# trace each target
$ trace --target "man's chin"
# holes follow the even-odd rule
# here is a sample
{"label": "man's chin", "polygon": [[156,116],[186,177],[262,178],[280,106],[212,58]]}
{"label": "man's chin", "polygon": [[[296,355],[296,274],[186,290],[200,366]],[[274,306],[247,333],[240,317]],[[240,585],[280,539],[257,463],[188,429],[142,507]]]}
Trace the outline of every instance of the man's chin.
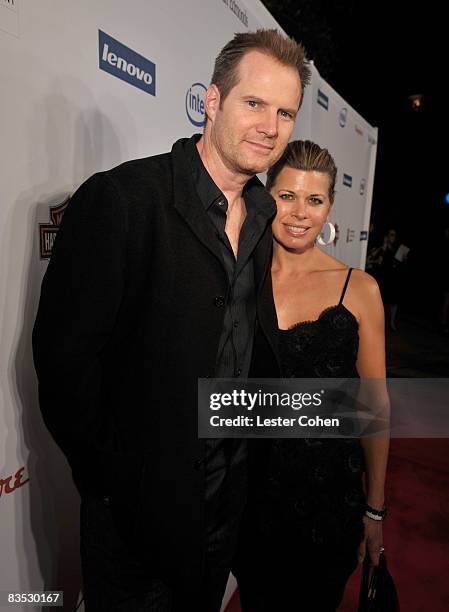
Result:
{"label": "man's chin", "polygon": [[248,160],[240,165],[240,172],[249,176],[254,176],[254,175],[266,172],[272,164],[271,160],[269,161],[262,161]]}

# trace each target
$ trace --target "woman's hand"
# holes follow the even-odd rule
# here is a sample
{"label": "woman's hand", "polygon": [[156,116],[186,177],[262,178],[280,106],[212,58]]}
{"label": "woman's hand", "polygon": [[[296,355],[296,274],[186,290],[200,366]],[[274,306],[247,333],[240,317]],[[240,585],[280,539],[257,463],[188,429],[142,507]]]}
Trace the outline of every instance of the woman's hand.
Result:
{"label": "woman's hand", "polygon": [[358,553],[358,562],[362,564],[366,554],[369,554],[370,564],[376,567],[379,563],[379,558],[380,552],[383,546],[382,521],[376,521],[366,516],[363,518],[364,526],[364,537],[359,546]]}

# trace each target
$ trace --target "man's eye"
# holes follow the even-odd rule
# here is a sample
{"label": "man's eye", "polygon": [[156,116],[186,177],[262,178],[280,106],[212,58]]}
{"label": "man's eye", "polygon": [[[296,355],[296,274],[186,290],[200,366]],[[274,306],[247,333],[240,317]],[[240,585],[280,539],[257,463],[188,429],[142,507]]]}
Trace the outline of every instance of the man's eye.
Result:
{"label": "man's eye", "polygon": [[252,108],[256,108],[257,106],[257,102],[253,100],[249,100],[251,101],[248,101],[248,105]]}
{"label": "man's eye", "polygon": [[292,119],[293,118],[292,114],[286,111],[281,111],[283,110],[279,111],[281,116],[284,118],[288,119]]}

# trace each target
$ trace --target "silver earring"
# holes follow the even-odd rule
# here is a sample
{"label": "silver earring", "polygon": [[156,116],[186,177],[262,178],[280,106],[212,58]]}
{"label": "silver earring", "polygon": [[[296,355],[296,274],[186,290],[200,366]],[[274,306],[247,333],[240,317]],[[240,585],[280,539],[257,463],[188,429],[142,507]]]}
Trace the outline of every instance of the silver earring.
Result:
{"label": "silver earring", "polygon": [[[318,236],[317,239],[317,243],[321,245],[322,246],[326,246],[330,244],[334,241],[336,233],[335,226],[331,222],[327,222],[327,223],[323,225],[321,232]],[[322,236],[324,226],[328,224],[330,233],[328,240],[326,241],[325,241]]]}

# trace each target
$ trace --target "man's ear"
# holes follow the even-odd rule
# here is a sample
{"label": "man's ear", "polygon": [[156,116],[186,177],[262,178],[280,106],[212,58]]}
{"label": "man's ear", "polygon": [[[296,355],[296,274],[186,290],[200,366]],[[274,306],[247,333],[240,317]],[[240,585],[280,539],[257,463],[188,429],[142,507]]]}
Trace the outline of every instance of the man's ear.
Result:
{"label": "man's ear", "polygon": [[211,84],[208,88],[205,95],[205,108],[206,114],[209,120],[214,121],[216,115],[220,105],[220,92],[218,88],[215,84]]}

